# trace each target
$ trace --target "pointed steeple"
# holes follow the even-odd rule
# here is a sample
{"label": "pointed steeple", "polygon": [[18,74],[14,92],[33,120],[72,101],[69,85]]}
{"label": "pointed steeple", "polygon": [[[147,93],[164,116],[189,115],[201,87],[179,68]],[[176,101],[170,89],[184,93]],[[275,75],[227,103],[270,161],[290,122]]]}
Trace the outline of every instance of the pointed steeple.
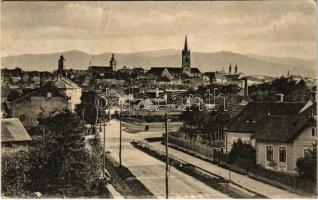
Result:
{"label": "pointed steeple", "polygon": [[182,51],[182,71],[186,73],[188,73],[191,71],[190,67],[191,69],[190,58],[190,50],[188,48],[187,39],[187,35],[185,36],[185,40],[184,49]]}
{"label": "pointed steeple", "polygon": [[187,39],[187,35],[186,34],[185,38],[184,51],[188,51]]}

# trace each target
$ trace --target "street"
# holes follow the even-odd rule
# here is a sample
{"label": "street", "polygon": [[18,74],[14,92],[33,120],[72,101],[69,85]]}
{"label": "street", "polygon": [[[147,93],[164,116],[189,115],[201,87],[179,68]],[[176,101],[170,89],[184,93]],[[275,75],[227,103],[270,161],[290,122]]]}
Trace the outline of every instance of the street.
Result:
{"label": "street", "polygon": [[[122,131],[122,164],[129,169],[134,176],[141,182],[158,198],[165,198],[165,163],[160,161],[137,149],[133,147],[130,143],[137,135],[139,137],[146,134],[132,134]],[[228,196],[215,190],[194,178],[183,173],[172,167],[170,168],[169,185],[169,198],[229,198]],[[110,156],[117,161],[119,161],[118,151],[119,153],[119,121],[115,120],[111,120],[106,127],[106,151],[110,151]],[[101,139],[103,142],[103,132],[100,132]]]}
{"label": "street", "polygon": [[[228,180],[231,177],[231,181],[243,187],[261,194],[270,198],[305,198],[305,197],[271,185],[262,182],[251,178],[247,176],[225,169],[209,162],[203,160],[188,154],[169,147],[169,154],[200,167],[212,173],[220,176]],[[146,132],[142,132],[133,137],[137,140],[139,140],[143,142],[148,143],[152,146],[162,151],[165,151],[165,147],[160,141],[154,142],[149,143],[145,138],[154,137],[158,137],[162,136],[162,132],[150,133]]]}

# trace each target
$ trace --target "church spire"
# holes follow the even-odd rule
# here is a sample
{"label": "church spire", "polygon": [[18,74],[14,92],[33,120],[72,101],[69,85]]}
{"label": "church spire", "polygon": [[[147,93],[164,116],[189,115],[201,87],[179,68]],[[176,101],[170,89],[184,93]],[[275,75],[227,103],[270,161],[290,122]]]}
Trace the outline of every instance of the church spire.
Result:
{"label": "church spire", "polygon": [[182,68],[183,72],[189,73],[191,69],[189,68],[191,68],[190,59],[190,50],[188,48],[187,39],[187,35],[185,36],[185,40],[184,49],[182,51]]}
{"label": "church spire", "polygon": [[186,34],[185,38],[184,51],[188,51],[187,39],[187,35]]}

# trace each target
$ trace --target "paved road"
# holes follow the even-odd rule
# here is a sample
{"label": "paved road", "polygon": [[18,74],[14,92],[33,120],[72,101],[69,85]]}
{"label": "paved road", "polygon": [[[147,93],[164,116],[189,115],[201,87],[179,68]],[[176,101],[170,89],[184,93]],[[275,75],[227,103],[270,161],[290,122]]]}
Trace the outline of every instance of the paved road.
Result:
{"label": "paved road", "polygon": [[[129,142],[137,136],[139,138],[148,134],[130,134],[123,131],[122,154],[122,164],[128,168],[136,177],[139,180],[158,198],[165,198],[165,163],[158,160],[135,148]],[[229,198],[228,196],[207,186],[194,178],[183,173],[172,167],[170,168],[169,189],[169,197],[172,198]],[[106,149],[115,160],[119,160],[118,154],[119,150],[119,121],[113,120],[108,123],[106,130]],[[103,132],[100,133],[103,142]]]}
{"label": "paved road", "polygon": [[[228,180],[230,176],[232,181],[246,188],[261,194],[270,198],[307,198],[296,194],[283,189],[281,189],[254,179],[250,178],[247,176],[225,169],[209,162],[207,162],[195,157],[177,150],[169,147],[169,154],[174,156],[187,162],[191,163],[204,169],[214,174],[216,174]],[[159,132],[155,133],[150,133],[144,132],[138,134],[134,136],[134,138],[147,143],[159,150],[165,151],[165,146],[158,142],[152,142],[150,143],[144,139],[150,137],[158,137],[163,135]]]}

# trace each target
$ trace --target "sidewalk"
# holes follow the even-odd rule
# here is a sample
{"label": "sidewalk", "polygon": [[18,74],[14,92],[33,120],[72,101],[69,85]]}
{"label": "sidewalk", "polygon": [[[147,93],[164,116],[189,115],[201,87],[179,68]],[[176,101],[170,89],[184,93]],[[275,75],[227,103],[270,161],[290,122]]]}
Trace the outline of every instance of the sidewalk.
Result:
{"label": "sidewalk", "polygon": [[[256,180],[249,177],[223,168],[190,155],[169,147],[169,154],[199,167],[205,170],[222,177],[226,179],[230,179],[233,182],[252,191],[254,191],[270,198],[309,198],[307,197],[295,194],[283,189],[278,188],[268,184]],[[165,151],[165,146],[158,142],[148,144],[162,151]]]}
{"label": "sidewalk", "polygon": [[116,190],[110,183],[109,185],[108,183],[107,188],[111,194],[113,199],[124,199],[124,196],[123,196],[117,191]]}

